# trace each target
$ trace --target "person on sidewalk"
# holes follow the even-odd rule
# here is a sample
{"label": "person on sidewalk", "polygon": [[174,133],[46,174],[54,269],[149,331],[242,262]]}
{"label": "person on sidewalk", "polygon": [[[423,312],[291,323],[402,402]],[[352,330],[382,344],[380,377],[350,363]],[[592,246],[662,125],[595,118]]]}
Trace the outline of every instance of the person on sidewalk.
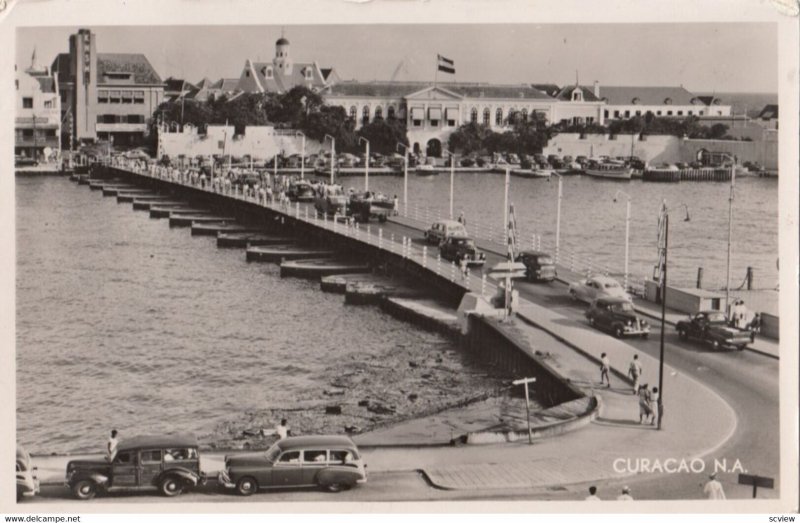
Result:
{"label": "person on sidewalk", "polygon": [[644,384],[639,387],[638,394],[639,410],[640,416],[639,423],[643,424],[652,416],[652,412],[650,408],[650,401],[651,395],[647,384]]}
{"label": "person on sidewalk", "polygon": [[116,429],[112,429],[110,437],[107,443],[107,461],[112,462],[116,455],[117,449],[119,442],[117,438],[118,432]]}
{"label": "person on sidewalk", "polygon": [[709,476],[709,481],[704,485],[703,491],[707,498],[713,500],[725,500],[726,498],[723,488],[721,484],[717,479],[717,473],[715,472]]}
{"label": "person on sidewalk", "polygon": [[630,501],[634,500],[630,493],[630,488],[626,486],[622,489],[622,494],[616,498],[619,501]]}
{"label": "person on sidewalk", "polygon": [[278,436],[280,440],[286,439],[289,435],[290,429],[288,425],[287,419],[283,418],[280,423],[280,424],[276,426],[275,432]]}
{"label": "person on sidewalk", "polygon": [[610,388],[610,380],[609,376],[610,368],[610,359],[606,353],[601,353],[601,364],[600,368],[601,374],[601,386],[605,383],[608,388]]}
{"label": "person on sidewalk", "polygon": [[656,415],[658,414],[660,420],[659,390],[658,387],[653,387],[652,392],[650,396],[650,408],[652,412],[651,425],[655,425],[656,419]]}
{"label": "person on sidewalk", "polygon": [[596,486],[593,485],[589,487],[589,493],[590,495],[585,498],[585,501],[601,501],[601,497],[600,499],[596,494],[597,490]]}
{"label": "person on sidewalk", "polygon": [[638,354],[635,354],[629,366],[628,374],[634,382],[633,387],[632,394],[637,394],[639,387],[639,381],[643,371],[641,364],[638,358]]}

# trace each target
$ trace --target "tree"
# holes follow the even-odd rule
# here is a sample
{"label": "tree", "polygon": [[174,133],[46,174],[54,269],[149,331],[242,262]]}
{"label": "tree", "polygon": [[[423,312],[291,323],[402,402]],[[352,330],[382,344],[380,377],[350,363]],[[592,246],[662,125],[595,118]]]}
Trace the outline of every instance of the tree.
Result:
{"label": "tree", "polygon": [[449,148],[452,152],[459,151],[465,154],[481,151],[485,146],[486,140],[492,131],[485,125],[474,122],[470,122],[459,127],[450,135],[448,142]]}
{"label": "tree", "polygon": [[708,132],[708,138],[713,139],[721,139],[726,135],[728,130],[728,126],[720,123],[712,125]]}
{"label": "tree", "polygon": [[325,105],[321,95],[310,89],[304,86],[295,86],[287,92],[276,97],[270,105],[268,115],[271,121],[277,123],[285,123],[292,127],[296,128],[307,114],[316,113]]}
{"label": "tree", "polygon": [[509,115],[509,121],[516,121],[513,128],[514,145],[514,151],[518,154],[532,154],[541,153],[543,149],[549,141],[557,132],[555,128],[547,125],[546,117],[542,113],[535,112],[528,118],[517,117],[516,115]]}
{"label": "tree", "polygon": [[408,146],[405,120],[391,119],[386,120],[381,118],[375,120],[364,126],[358,131],[358,135],[370,141],[371,151],[386,154],[390,154],[395,151],[398,142]]}
{"label": "tree", "polygon": [[327,133],[335,138],[337,151],[354,151],[357,147],[357,136],[354,130],[354,122],[347,117],[345,110],[341,107],[322,105],[318,111],[307,114],[300,123],[299,128],[308,138],[323,142]]}

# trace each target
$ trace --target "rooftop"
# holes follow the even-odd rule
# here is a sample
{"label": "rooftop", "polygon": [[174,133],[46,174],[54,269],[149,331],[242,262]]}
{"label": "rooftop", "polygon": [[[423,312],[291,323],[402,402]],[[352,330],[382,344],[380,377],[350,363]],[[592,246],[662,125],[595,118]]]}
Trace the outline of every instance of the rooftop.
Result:
{"label": "rooftop", "polygon": [[142,448],[149,448],[194,447],[198,446],[197,440],[194,436],[188,435],[161,435],[157,436],[137,436],[123,440],[119,444],[118,451]]}
{"label": "rooftop", "polygon": [[599,99],[605,99],[609,105],[629,105],[633,104],[650,105],[663,105],[667,104],[680,105],[703,104],[701,100],[682,86],[676,87],[627,86],[609,86],[599,85]]}
{"label": "rooftop", "polygon": [[[329,96],[380,97],[395,97],[400,98],[433,86],[432,82],[381,82],[377,81],[369,82],[345,81],[332,86],[329,91]],[[526,99],[550,99],[548,95],[529,85],[496,85],[484,83],[448,83],[440,82],[435,85],[465,98]]]}
{"label": "rooftop", "polygon": [[302,436],[290,437],[279,441],[278,445],[283,451],[300,448],[317,447],[329,447],[334,446],[351,447],[356,447],[350,437],[337,435],[315,435],[313,436]]}

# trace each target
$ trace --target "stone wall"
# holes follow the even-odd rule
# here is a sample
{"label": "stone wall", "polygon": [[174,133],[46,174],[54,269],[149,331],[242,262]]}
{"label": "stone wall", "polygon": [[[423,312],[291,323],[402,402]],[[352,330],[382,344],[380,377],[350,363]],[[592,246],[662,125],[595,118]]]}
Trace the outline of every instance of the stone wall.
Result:
{"label": "stone wall", "polygon": [[[158,132],[159,156],[164,155],[175,158],[182,154],[189,159],[200,155],[204,157],[227,154],[237,157],[248,155],[257,160],[267,160],[279,153],[286,155],[300,154],[302,150],[302,138],[289,131],[277,130],[270,126],[247,126],[243,135],[235,135],[233,126],[208,126],[205,134],[199,133],[197,129],[187,125],[182,132]],[[318,153],[322,148],[321,144],[313,140],[306,140],[305,154]]]}

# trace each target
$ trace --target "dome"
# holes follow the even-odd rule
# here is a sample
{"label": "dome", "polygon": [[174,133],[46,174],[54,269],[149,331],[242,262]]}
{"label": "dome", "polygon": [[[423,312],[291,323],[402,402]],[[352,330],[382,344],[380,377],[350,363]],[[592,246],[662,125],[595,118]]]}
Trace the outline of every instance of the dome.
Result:
{"label": "dome", "polygon": [[289,45],[289,41],[284,37],[281,37],[281,38],[277,40],[275,45],[277,46],[282,45]]}

